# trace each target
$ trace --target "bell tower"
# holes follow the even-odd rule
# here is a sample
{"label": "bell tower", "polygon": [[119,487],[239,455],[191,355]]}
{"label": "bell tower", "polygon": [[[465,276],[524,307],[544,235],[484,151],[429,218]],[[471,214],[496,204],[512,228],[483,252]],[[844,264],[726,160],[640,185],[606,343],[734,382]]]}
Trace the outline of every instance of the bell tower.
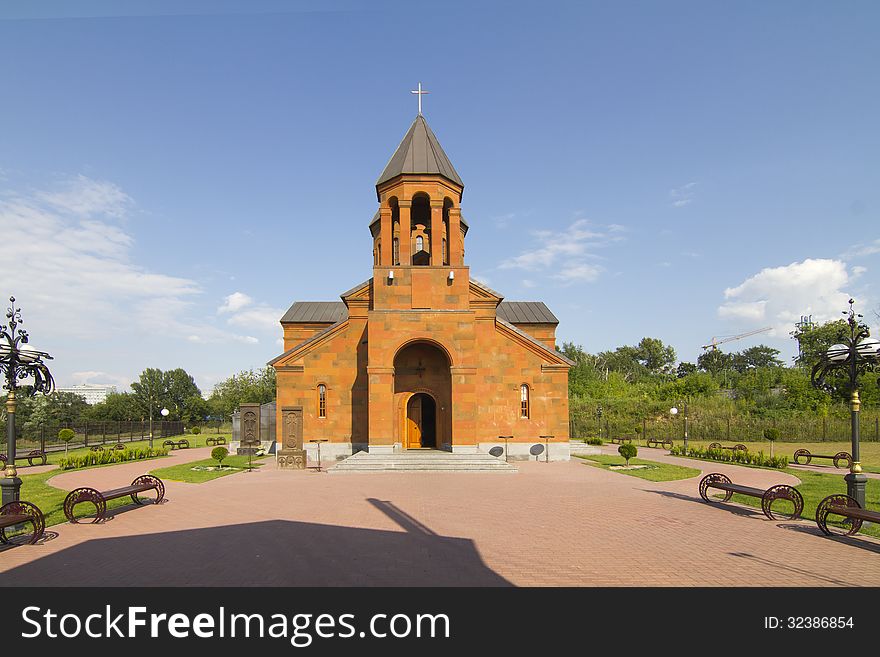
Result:
{"label": "bell tower", "polygon": [[373,266],[385,269],[396,267],[460,267],[464,265],[464,241],[468,225],[462,220],[460,207],[464,185],[420,111],[376,183],[377,199],[380,206],[370,226],[373,243]]}

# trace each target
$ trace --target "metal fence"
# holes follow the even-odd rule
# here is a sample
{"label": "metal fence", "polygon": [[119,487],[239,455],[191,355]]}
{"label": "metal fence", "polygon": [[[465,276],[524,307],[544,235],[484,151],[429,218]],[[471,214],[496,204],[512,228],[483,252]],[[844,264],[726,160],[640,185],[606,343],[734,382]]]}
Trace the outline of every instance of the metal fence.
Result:
{"label": "metal fence", "polygon": [[[779,442],[846,442],[850,440],[851,423],[849,418],[831,417],[770,419],[733,415],[725,417],[709,416],[695,413],[688,416],[688,436],[693,440],[749,442],[754,441],[764,441],[764,430],[773,427],[779,431]],[[599,437],[607,439],[618,437],[638,439],[663,438],[682,439],[684,435],[684,414],[681,410],[677,416],[668,418],[646,417],[638,418],[628,414],[624,418],[608,413],[600,419],[594,413],[574,412],[570,413],[570,435],[574,438]],[[860,433],[861,440],[867,442],[880,441],[880,418],[873,414],[869,417],[861,416]]]}
{"label": "metal fence", "polygon": [[[75,435],[67,445],[68,449],[72,449],[97,445],[112,444],[148,440],[150,436],[150,421],[84,421],[70,423],[27,425],[16,429],[16,452],[21,454],[29,450],[39,449],[48,452],[65,450],[65,443],[58,438],[59,431],[64,428],[74,429]],[[162,439],[184,433],[184,423],[180,421],[163,421],[152,422],[154,439]],[[7,451],[5,434],[0,442],[4,453]]]}

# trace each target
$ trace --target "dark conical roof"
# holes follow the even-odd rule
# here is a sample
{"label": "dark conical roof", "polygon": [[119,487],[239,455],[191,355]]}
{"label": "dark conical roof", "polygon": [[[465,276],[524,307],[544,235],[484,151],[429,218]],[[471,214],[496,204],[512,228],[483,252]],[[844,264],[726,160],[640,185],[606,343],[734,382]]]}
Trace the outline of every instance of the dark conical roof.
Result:
{"label": "dark conical roof", "polygon": [[463,183],[423,116],[419,114],[413,122],[400,144],[377,181],[377,186],[382,184],[401,174],[438,174],[463,187]]}

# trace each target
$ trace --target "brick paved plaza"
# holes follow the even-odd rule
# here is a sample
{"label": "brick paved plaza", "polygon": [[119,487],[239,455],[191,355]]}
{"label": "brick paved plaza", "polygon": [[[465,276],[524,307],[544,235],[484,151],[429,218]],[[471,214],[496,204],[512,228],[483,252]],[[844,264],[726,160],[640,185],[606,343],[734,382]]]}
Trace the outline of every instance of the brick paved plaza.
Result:
{"label": "brick paved plaza", "polygon": [[[43,545],[8,548],[0,554],[0,581],[4,585],[289,585],[694,586],[833,586],[880,585],[880,542],[868,537],[828,539],[821,536],[812,519],[779,522],[768,520],[757,510],[731,504],[707,505],[698,498],[698,478],[657,484],[573,461],[519,463],[519,474],[422,473],[333,475],[276,470],[272,462],[252,473],[236,474],[198,485],[167,481],[167,504],[123,509],[102,525],[55,525]],[[51,484],[68,490],[81,485],[115,487],[159,464],[124,464],[57,475]],[[643,457],[723,472],[740,484],[795,483],[790,476],[769,471],[666,457],[661,451],[644,449]],[[175,453],[160,465],[206,458],[208,449]]]}

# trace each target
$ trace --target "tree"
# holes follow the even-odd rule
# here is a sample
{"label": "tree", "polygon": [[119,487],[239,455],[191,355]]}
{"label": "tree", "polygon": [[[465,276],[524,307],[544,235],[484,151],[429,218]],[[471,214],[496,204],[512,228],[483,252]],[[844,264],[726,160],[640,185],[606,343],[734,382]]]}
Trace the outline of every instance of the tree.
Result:
{"label": "tree", "polygon": [[682,378],[691,374],[697,372],[698,368],[694,363],[688,362],[680,362],[676,370],[676,375],[678,378]]}
{"label": "tree", "polygon": [[89,407],[84,398],[77,394],[66,392],[56,392],[49,395],[38,395],[33,397],[29,406],[24,426],[36,426],[42,424],[68,424],[80,419]]}
{"label": "tree", "polygon": [[201,392],[191,375],[181,368],[164,372],[163,376],[165,387],[165,397],[162,404],[170,410],[169,419],[187,419],[185,415],[188,407],[198,412],[197,403],[192,402],[194,398],[202,399]]}
{"label": "tree", "polygon": [[135,403],[142,418],[150,418],[151,414],[154,420],[161,418],[160,414],[166,394],[165,383],[165,378],[162,371],[156,368],[147,368],[139,375],[139,379],[131,384]]}
{"label": "tree", "polygon": [[766,367],[779,367],[783,365],[782,361],[778,359],[779,350],[770,347],[765,345],[758,345],[744,350],[740,352],[736,352],[731,355],[731,367],[742,374],[750,369]]}
{"label": "tree", "polygon": [[214,389],[208,401],[212,415],[228,419],[241,403],[267,403],[275,400],[276,380],[274,368],[270,366],[257,371],[249,370],[240,372],[215,385]]}
{"label": "tree", "polygon": [[724,370],[732,368],[732,360],[731,356],[716,348],[707,350],[700,354],[697,360],[697,366],[702,370],[715,375]]}
{"label": "tree", "polygon": [[195,397],[201,398],[201,393],[192,376],[180,367],[166,372],[155,368],[147,368],[140,375],[138,381],[131,383],[135,404],[139,411],[140,417],[147,418],[152,414],[154,420],[162,419],[160,413],[162,408],[167,408],[169,412],[168,420],[190,420],[188,413],[195,413],[195,420],[201,420],[204,416],[204,407],[193,401]]}
{"label": "tree", "polygon": [[65,455],[68,455],[68,450],[69,442],[75,437],[75,433],[73,429],[65,428],[60,430],[58,434],[58,438],[65,443]]}
{"label": "tree", "polygon": [[774,427],[769,427],[764,429],[763,434],[764,438],[770,442],[770,453],[771,459],[774,455],[774,444],[776,440],[778,440],[780,434],[778,429]]}
{"label": "tree", "polygon": [[799,355],[795,360],[797,365],[810,369],[821,357],[823,352],[834,344],[841,343],[843,339],[849,335],[850,330],[846,320],[841,319],[820,324],[812,324],[800,326],[789,334],[798,341],[799,349]]}
{"label": "tree", "polygon": [[140,419],[141,415],[136,398],[130,393],[110,393],[103,401],[91,406],[85,414],[91,420],[132,421],[130,420]]}
{"label": "tree", "polygon": [[211,453],[211,457],[215,460],[217,460],[220,468],[222,471],[222,462],[228,455],[228,449],[222,446],[218,446],[213,449]]}
{"label": "tree", "polygon": [[635,458],[637,455],[637,447],[629,443],[623,443],[618,447],[618,451],[620,455],[624,458],[626,463],[626,467],[629,467],[629,462],[631,458]]}
{"label": "tree", "polygon": [[652,374],[666,374],[671,372],[676,359],[676,354],[673,346],[665,345],[661,340],[654,338],[644,337],[635,348],[635,354],[638,361]]}

